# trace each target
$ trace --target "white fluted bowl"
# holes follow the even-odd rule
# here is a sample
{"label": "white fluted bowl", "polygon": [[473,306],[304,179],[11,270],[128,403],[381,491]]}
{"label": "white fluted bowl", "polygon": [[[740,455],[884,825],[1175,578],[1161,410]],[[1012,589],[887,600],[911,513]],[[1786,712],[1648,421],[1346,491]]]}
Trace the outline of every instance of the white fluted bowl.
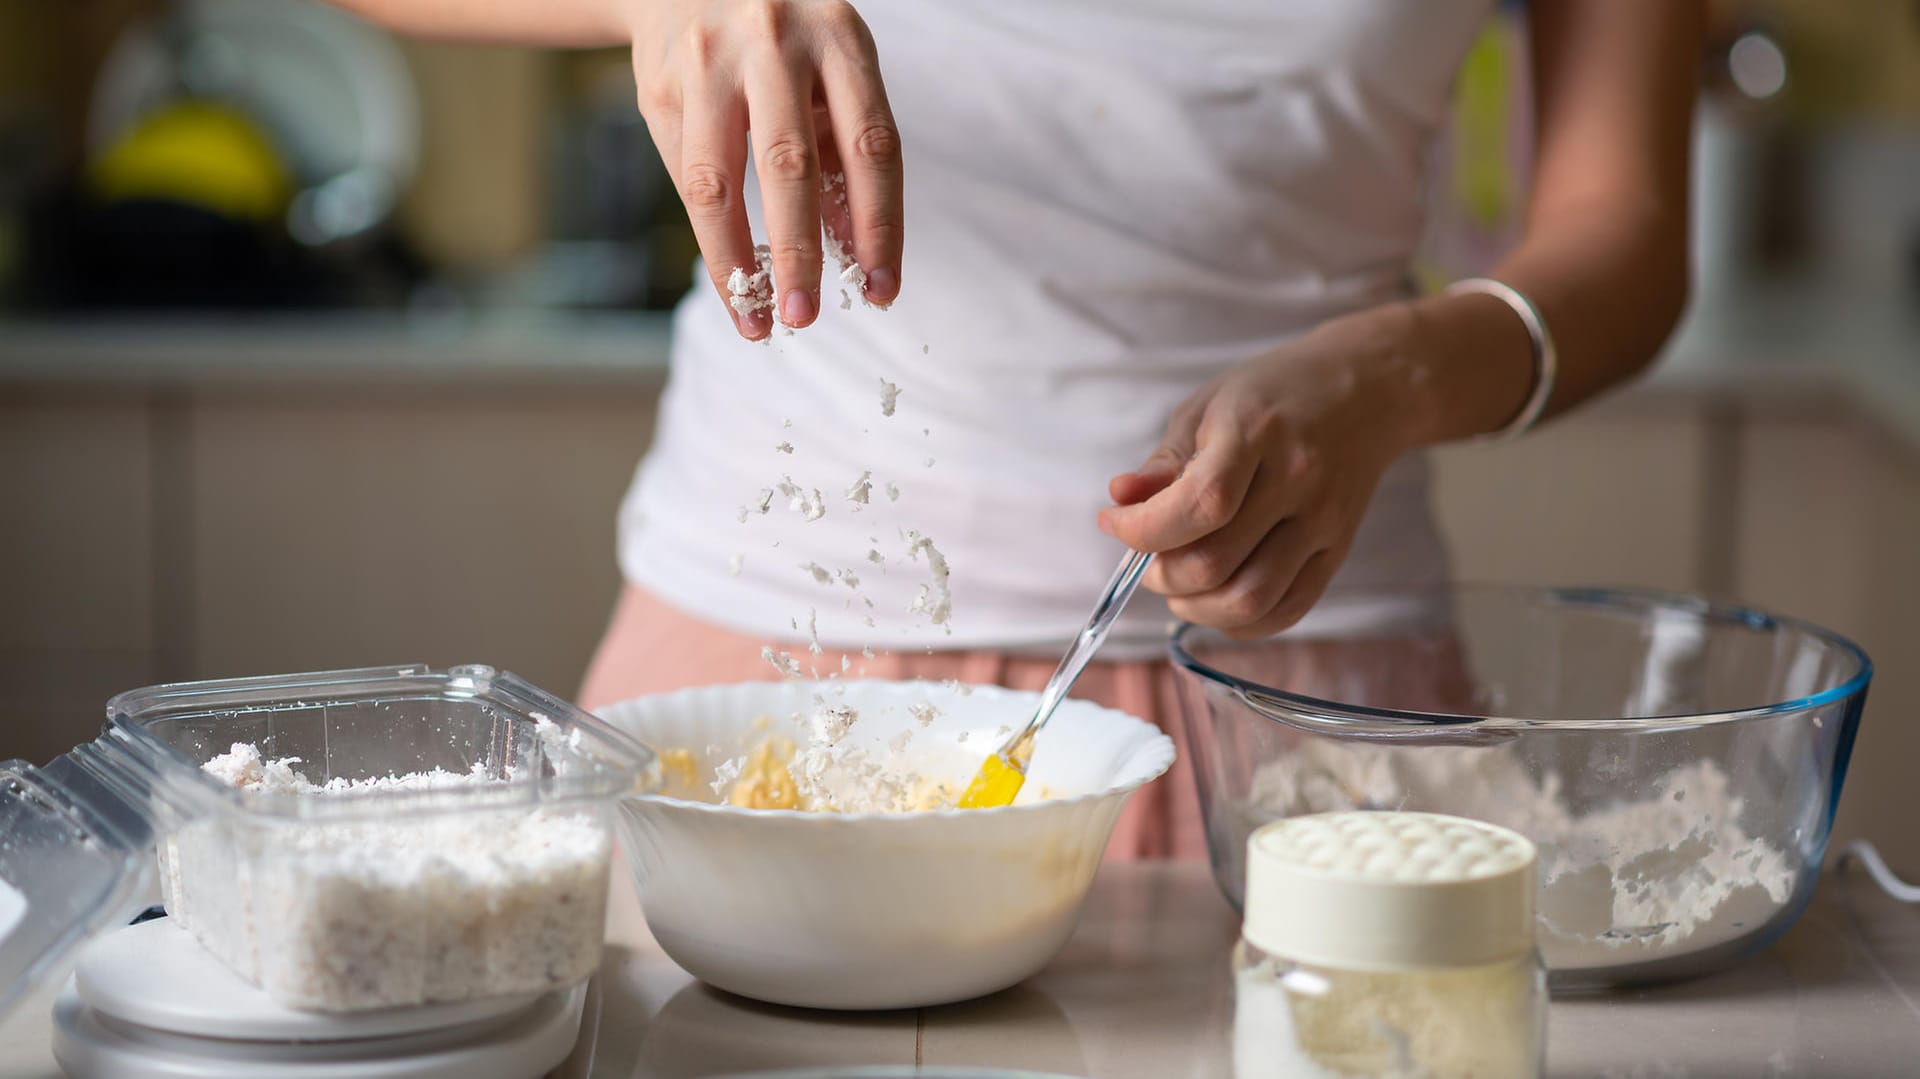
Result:
{"label": "white fluted bowl", "polygon": [[[665,795],[632,796],[621,803],[624,846],[650,930],[671,959],[710,985],[759,1001],[814,1008],[885,1009],[928,1006],[982,996],[1018,983],[1047,963],[1065,944],[1121,810],[1134,791],[1165,772],[1175,759],[1171,739],[1143,720],[1085,702],[1065,701],[1039,738],[1028,783],[1014,805],[998,809],[849,814],[745,809]],[[1022,724],[1037,704],[1037,694],[982,687],[964,695],[925,683],[847,681],[843,700],[861,713],[850,737],[878,754],[903,730],[913,731],[903,754],[924,774],[962,785],[994,746],[997,728]],[[767,718],[807,710],[818,688],[810,682],[717,685],[624,702],[599,710],[610,723],[657,749],[688,748],[706,771],[764,737]],[[942,711],[924,730],[910,715],[909,705],[928,699]]]}

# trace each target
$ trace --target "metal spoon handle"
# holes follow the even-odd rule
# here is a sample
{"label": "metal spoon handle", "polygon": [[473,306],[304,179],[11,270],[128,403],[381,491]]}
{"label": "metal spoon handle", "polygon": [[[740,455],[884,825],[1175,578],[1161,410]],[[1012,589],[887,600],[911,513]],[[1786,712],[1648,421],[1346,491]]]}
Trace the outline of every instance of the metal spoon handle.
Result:
{"label": "metal spoon handle", "polygon": [[1003,747],[1008,751],[1027,739],[1044,724],[1071,689],[1108,635],[1113,625],[1136,590],[1143,575],[1153,556],[1150,552],[1129,551],[1117,568],[1094,608],[1085,627],[1072,644],[1046,685],[1036,712],[1026,727]]}

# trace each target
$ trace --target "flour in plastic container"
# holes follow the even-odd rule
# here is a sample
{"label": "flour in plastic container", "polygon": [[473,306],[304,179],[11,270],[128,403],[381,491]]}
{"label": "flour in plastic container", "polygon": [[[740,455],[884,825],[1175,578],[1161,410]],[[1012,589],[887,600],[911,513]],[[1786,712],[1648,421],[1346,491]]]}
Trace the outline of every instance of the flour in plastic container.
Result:
{"label": "flour in plastic container", "polygon": [[[227,965],[284,1004],[321,1011],[354,1011],[551,989],[578,983],[599,965],[611,849],[609,824],[602,810],[519,805],[506,809],[424,807],[412,813],[306,819],[273,828],[269,848],[245,849],[227,819],[218,815],[187,822],[160,845],[163,899],[170,915]],[[237,743],[202,766],[207,775],[242,791],[301,798],[348,798],[373,794],[417,794],[508,785],[519,776],[493,776],[481,762],[468,772],[434,769],[384,776],[310,782],[296,757],[266,759],[252,743]],[[536,735],[549,751],[577,744],[578,733],[548,722]]]}

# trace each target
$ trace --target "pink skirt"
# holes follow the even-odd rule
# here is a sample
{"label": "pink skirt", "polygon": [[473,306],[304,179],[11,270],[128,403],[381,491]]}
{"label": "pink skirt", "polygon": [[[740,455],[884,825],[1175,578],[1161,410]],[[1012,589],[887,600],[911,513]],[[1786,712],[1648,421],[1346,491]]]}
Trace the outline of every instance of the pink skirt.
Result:
{"label": "pink skirt", "polygon": [[[625,587],[587,673],[577,701],[590,710],[625,699],[701,685],[766,680],[772,673],[759,652],[764,642],[705,622],[629,584]],[[1180,759],[1169,772],[1137,793],[1125,810],[1105,854],[1110,861],[1155,858],[1202,859],[1207,853],[1184,733],[1175,715],[1178,707],[1173,671],[1165,660],[1091,664],[1071,695],[1137,716],[1159,726],[1173,738]],[[950,680],[1028,690],[1042,689],[1057,661],[976,650],[850,657],[855,668],[865,667],[864,677],[891,680]],[[828,648],[821,658],[821,669],[839,669],[842,653]]]}

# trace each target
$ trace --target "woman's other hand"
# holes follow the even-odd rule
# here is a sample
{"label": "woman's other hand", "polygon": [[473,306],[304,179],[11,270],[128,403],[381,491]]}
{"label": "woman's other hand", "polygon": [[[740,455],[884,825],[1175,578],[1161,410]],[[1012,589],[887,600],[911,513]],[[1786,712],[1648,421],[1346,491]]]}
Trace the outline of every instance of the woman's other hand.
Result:
{"label": "woman's other hand", "polygon": [[1332,321],[1204,386],[1175,411],[1164,440],[1139,469],[1113,478],[1108,492],[1118,505],[1101,512],[1100,527],[1135,550],[1160,552],[1143,583],[1168,597],[1174,615],[1243,638],[1266,636],[1294,624],[1316,603],[1347,552],[1378,480],[1395,459],[1418,442],[1416,376],[1403,351],[1412,320],[1406,305],[1391,305]]}
{"label": "woman's other hand", "polygon": [[[823,223],[865,272],[864,299],[884,306],[899,290],[903,213],[900,141],[881,78],[874,44],[863,20],[845,0],[628,0],[633,63],[642,113],[689,216],[714,287],[746,339],[760,339],[771,333],[773,310],[738,310],[728,281],[736,267],[753,274],[757,259],[742,194],[750,143],[761,189],[778,316],[789,327],[808,326],[820,312]],[[839,188],[823,192],[822,178],[845,174],[844,203]]]}
{"label": "woman's other hand", "polygon": [[[1176,412],[1165,440],[1140,470],[1114,478],[1100,526],[1135,549],[1161,552],[1144,583],[1169,597],[1174,613],[1239,637],[1259,637],[1291,626],[1313,606],[1343,559],[1375,485],[1391,461],[1412,448],[1499,431],[1519,414],[1536,380],[1529,340],[1519,317],[1498,298],[1445,294],[1376,308],[1331,321],[1277,351],[1241,366],[1202,390]],[[1537,0],[1529,6],[1538,142],[1524,237],[1490,274],[1530,297],[1554,336],[1559,366],[1545,415],[1560,414],[1645,369],[1672,328],[1687,297],[1688,147],[1705,7],[1697,0]]]}

